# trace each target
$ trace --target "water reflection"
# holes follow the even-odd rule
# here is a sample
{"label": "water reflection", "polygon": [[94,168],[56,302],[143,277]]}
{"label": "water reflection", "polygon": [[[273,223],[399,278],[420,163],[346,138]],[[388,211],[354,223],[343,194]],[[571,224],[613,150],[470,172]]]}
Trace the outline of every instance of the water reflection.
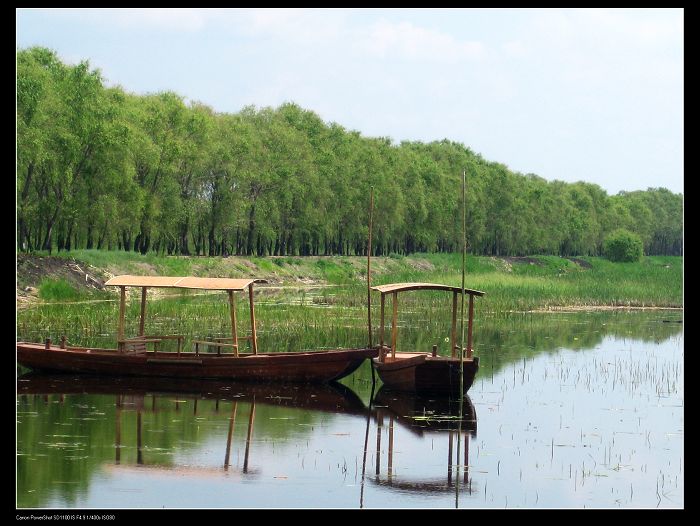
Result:
{"label": "water reflection", "polygon": [[[512,318],[493,328],[485,319],[476,345],[483,364],[464,404],[464,418],[458,419],[458,403],[373,390],[370,367],[363,367],[343,382],[349,387],[264,386],[195,381],[150,380],[31,375],[21,376],[17,385],[17,506],[22,507],[106,507],[278,508],[533,507],[683,507],[684,362],[682,323],[667,323],[665,313],[587,314],[562,313]],[[481,420],[477,435],[476,412]]]}
{"label": "water reflection", "polygon": [[[42,465],[42,477],[52,481],[70,479],[80,486],[86,483],[84,469],[77,474],[65,469],[67,456],[60,455],[64,441],[80,440],[81,450],[89,453],[80,458],[89,469],[107,471],[110,475],[150,469],[160,475],[170,473],[179,477],[237,473],[253,479],[263,474],[261,468],[255,465],[254,443],[258,432],[260,440],[280,441],[299,432],[303,434],[319,420],[319,415],[367,415],[367,407],[350,388],[337,383],[327,385],[243,384],[204,380],[176,381],[172,379],[116,378],[28,373],[20,377],[17,384],[19,429],[18,438],[18,492],[22,498],[32,498],[35,491],[21,485],[34,486],[38,475],[30,467],[51,451],[51,462]],[[191,460],[225,421],[226,441],[216,464]],[[231,452],[237,435],[245,437],[242,458],[236,463]],[[65,488],[67,500],[75,499],[70,487]],[[105,440],[106,428],[112,428],[113,439]],[[261,430],[256,431],[256,417],[263,419]],[[106,456],[108,443],[113,444],[111,459]],[[26,418],[42,413],[48,418]],[[52,493],[48,484],[42,489],[47,494]]]}
{"label": "water reflection", "polygon": [[[376,423],[376,458],[374,483],[385,488],[424,495],[460,491],[460,481],[464,490],[472,491],[469,475],[469,438],[476,438],[477,426],[476,410],[468,394],[461,402],[447,397],[429,397],[380,389],[375,398],[373,415]],[[426,456],[435,453],[428,450],[428,438],[433,442],[447,443],[447,452],[442,473],[436,476],[434,472],[425,473]],[[418,438],[419,445],[424,446],[424,451],[403,455],[404,465],[401,472],[406,474],[397,475],[394,465],[394,449],[403,450],[398,440],[410,441],[411,438]],[[382,449],[382,437],[385,429],[388,436],[386,449]],[[399,429],[408,432],[408,436],[397,438]],[[382,453],[385,453],[385,466],[382,465]],[[415,479],[415,474],[423,475]]]}

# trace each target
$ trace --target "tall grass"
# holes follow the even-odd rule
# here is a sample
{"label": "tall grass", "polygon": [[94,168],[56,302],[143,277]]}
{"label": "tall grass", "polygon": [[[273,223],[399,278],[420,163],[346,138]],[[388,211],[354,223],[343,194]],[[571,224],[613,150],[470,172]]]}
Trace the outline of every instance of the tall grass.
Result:
{"label": "tall grass", "polygon": [[[582,257],[585,267],[569,259],[553,256],[536,256],[525,259],[506,261],[500,258],[469,256],[467,260],[466,287],[483,291],[487,294],[478,300],[479,310],[498,313],[567,307],[683,307],[683,257],[648,256],[636,263],[614,263],[602,258]],[[240,257],[222,258],[145,255],[115,251],[79,250],[60,254],[115,273],[175,275],[195,275],[229,277],[260,277],[278,283],[298,285],[300,281],[341,285],[334,300],[351,306],[364,305],[366,301],[366,259],[361,257],[245,258]],[[372,285],[396,282],[425,281],[460,286],[462,254],[418,254],[411,256],[373,258]],[[68,296],[46,295],[46,299],[67,300]]]}
{"label": "tall grass", "polygon": [[80,292],[64,279],[55,279],[45,278],[41,283],[39,287],[39,297],[44,300],[51,301],[69,301],[81,299],[85,297],[85,293]]}

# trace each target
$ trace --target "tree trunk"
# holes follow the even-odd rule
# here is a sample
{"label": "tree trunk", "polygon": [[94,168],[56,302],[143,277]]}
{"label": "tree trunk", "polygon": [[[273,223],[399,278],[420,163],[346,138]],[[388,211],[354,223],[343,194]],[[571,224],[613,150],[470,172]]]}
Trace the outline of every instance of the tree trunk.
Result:
{"label": "tree trunk", "polygon": [[255,217],[255,203],[253,202],[250,209],[248,223],[248,231],[247,240],[246,255],[254,255],[254,249]]}
{"label": "tree trunk", "polygon": [[93,225],[91,221],[87,226],[87,241],[86,248],[89,250],[93,248],[93,235],[92,233],[93,229]]}
{"label": "tree trunk", "polygon": [[46,225],[47,229],[46,233],[42,247],[43,250],[48,250],[50,255],[52,248],[52,233],[55,222],[59,212],[59,208],[57,207],[54,212],[51,218],[48,219]]}
{"label": "tree trunk", "polygon": [[72,240],[74,224],[75,224],[73,220],[69,221],[68,230],[65,240],[65,244],[64,247],[66,251],[70,251],[72,247]]}
{"label": "tree trunk", "polygon": [[180,235],[180,253],[183,255],[190,255],[189,244],[188,235],[189,237],[189,217],[187,217],[184,223],[181,228]]}

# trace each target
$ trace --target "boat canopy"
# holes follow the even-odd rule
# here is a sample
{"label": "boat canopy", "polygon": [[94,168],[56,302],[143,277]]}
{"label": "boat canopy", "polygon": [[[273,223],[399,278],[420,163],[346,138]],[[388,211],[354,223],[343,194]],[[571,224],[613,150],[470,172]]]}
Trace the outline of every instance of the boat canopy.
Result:
{"label": "boat canopy", "polygon": [[[394,283],[371,287],[372,289],[378,291],[382,294],[395,293],[416,290],[435,290],[450,291],[454,293],[462,293],[462,288],[448,285],[428,283]],[[466,288],[465,292],[470,295],[483,296],[484,292]]]}
{"label": "boat canopy", "polygon": [[253,283],[266,283],[266,280],[250,278],[239,279],[225,278],[191,277],[147,276],[120,275],[112,278],[105,283],[106,286],[121,286],[167,288],[175,288],[234,291],[243,291]]}

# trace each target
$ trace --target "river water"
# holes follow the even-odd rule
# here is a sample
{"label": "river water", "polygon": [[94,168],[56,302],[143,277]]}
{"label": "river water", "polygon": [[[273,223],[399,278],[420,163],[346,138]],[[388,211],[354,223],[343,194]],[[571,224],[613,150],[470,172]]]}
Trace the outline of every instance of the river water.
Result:
{"label": "river water", "polygon": [[[675,311],[643,312],[522,314],[481,320],[475,332],[475,353],[482,359],[479,373],[460,411],[459,402],[391,393],[374,384],[368,362],[339,385],[322,387],[270,386],[202,382],[182,383],[30,374],[20,370],[17,385],[17,508],[122,509],[171,508],[684,508],[684,355],[682,313]],[[406,323],[407,343],[422,327]]]}

